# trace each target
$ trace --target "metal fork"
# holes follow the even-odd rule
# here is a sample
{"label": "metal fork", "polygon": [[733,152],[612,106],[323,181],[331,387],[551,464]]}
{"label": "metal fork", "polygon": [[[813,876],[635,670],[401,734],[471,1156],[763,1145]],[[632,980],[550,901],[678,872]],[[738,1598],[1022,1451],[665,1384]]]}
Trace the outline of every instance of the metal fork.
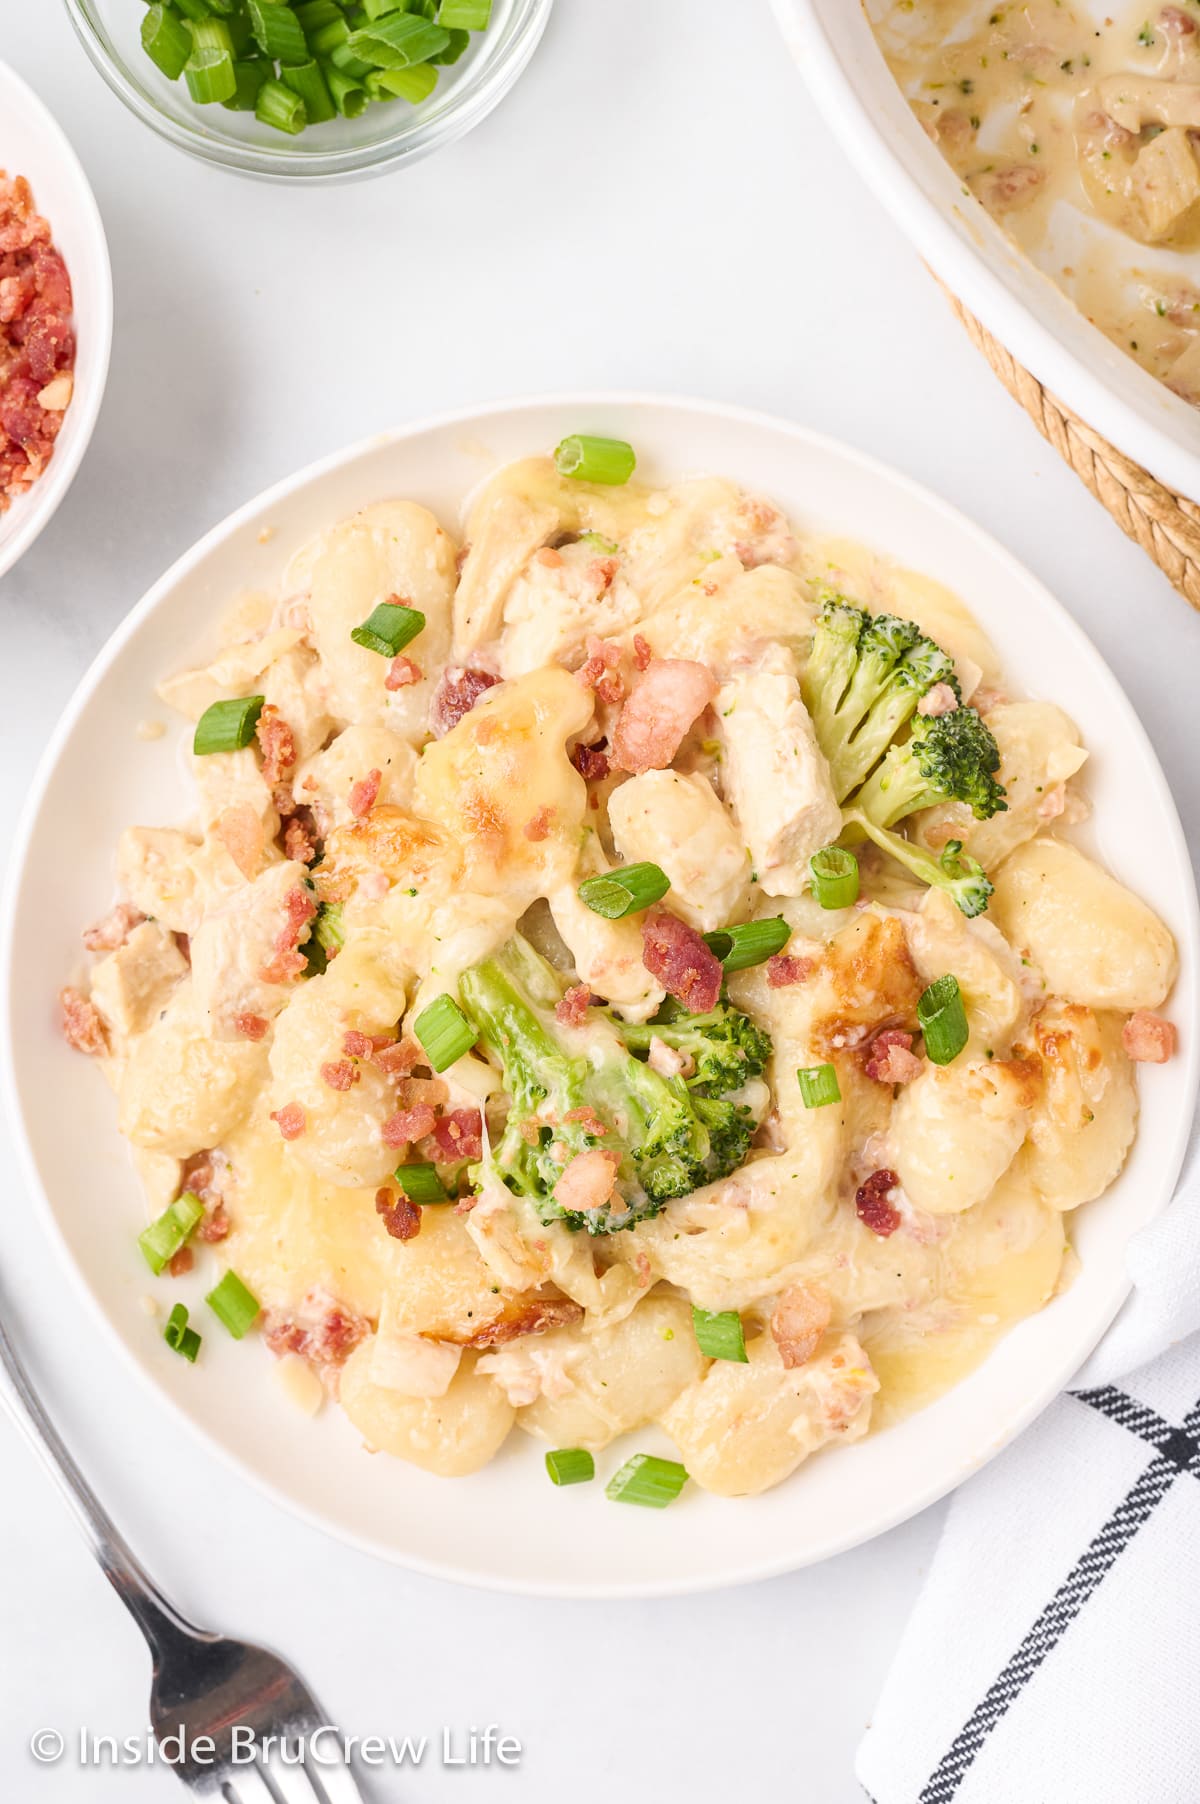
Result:
{"label": "metal fork", "polygon": [[[153,1659],[149,1725],[156,1739],[180,1736],[184,1753],[172,1768],[196,1796],[239,1804],[364,1804],[363,1796],[343,1756],[342,1740],[315,1698],[292,1668],[264,1648],[197,1629],[173,1607],[142,1567],[89,1486],[38,1399],[1,1319],[0,1361],[11,1383],[1,1389],[17,1422],[66,1497],[105,1574],[143,1632]],[[313,1751],[309,1738],[322,1725],[330,1726]]]}

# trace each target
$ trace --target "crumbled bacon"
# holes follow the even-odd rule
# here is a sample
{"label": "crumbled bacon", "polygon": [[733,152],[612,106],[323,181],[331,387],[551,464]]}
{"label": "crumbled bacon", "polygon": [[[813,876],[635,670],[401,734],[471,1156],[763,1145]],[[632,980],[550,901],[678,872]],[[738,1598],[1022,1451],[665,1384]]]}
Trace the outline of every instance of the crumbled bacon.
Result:
{"label": "crumbled bacon", "polygon": [[577,680],[595,692],[600,701],[612,704],[621,700],[625,692],[623,680],[619,672],[622,655],[620,646],[595,635],[588,635],[585,645],[587,657],[576,673]]}
{"label": "crumbled bacon", "polygon": [[564,1118],[567,1122],[578,1123],[588,1133],[598,1137],[606,1135],[609,1131],[608,1125],[602,1120],[591,1106],[585,1105],[569,1110]]}
{"label": "crumbled bacon", "polygon": [[427,1104],[419,1103],[414,1106],[398,1110],[382,1123],[381,1136],[385,1145],[393,1149],[400,1149],[421,1139],[434,1130],[436,1123],[435,1111]]}
{"label": "crumbled bacon", "polygon": [[212,1244],[219,1243],[228,1236],[231,1226],[229,1215],[223,1203],[218,1201],[205,1216],[196,1230],[197,1236],[202,1241]]}
{"label": "crumbled bacon", "polygon": [[989,212],[1005,212],[1021,208],[1028,204],[1041,187],[1044,177],[1044,171],[1027,164],[1010,164],[996,168],[991,168],[976,179],[976,193]]}
{"label": "crumbled bacon", "polygon": [[145,915],[129,902],[122,902],[117,904],[101,919],[85,930],[82,937],[85,947],[92,952],[113,951],[124,945],[133,929],[146,919]]}
{"label": "crumbled bacon", "polygon": [[210,1210],[214,1210],[222,1201],[228,1169],[228,1161],[225,1155],[217,1149],[208,1149],[190,1156],[183,1162],[180,1184],[181,1193],[189,1193],[198,1197]]}
{"label": "crumbled bacon", "polygon": [[889,1169],[880,1169],[872,1173],[857,1190],[855,1200],[856,1213],[865,1226],[881,1238],[889,1237],[901,1224],[901,1215],[888,1199],[898,1184],[897,1174]]}
{"label": "crumbled bacon", "polygon": [[384,1186],[376,1192],[375,1207],[389,1235],[401,1241],[411,1240],[419,1233],[421,1225],[421,1209],[402,1192],[397,1193]]}
{"label": "crumbled bacon", "polygon": [[602,739],[592,746],[577,744],[571,749],[570,760],[575,768],[586,781],[602,781],[610,774],[610,765],[606,750],[608,740]]}
{"label": "crumbled bacon", "polygon": [[243,1013],[234,1017],[234,1028],[241,1037],[254,1042],[262,1041],[269,1029],[269,1021],[264,1017],[250,1013]]}
{"label": "crumbled bacon", "polygon": [[561,555],[556,549],[546,546],[539,549],[534,555],[533,562],[548,568],[558,568],[562,566],[564,561]]}
{"label": "crumbled bacon", "polygon": [[170,1258],[167,1268],[169,1275],[173,1278],[178,1278],[190,1272],[194,1264],[194,1254],[191,1246],[183,1245]]}
{"label": "crumbled bacon", "polygon": [[586,1212],[605,1206],[613,1192],[619,1160],[618,1154],[595,1148],[572,1156],[554,1188],[554,1200],[562,1209],[574,1212]]}
{"label": "crumbled bacon", "polygon": [[575,985],[568,989],[555,1007],[555,1018],[560,1024],[575,1027],[583,1024],[590,1002],[590,991],[587,985]]}
{"label": "crumbled bacon", "polygon": [[72,297],[70,280],[60,253],[52,246],[47,221],[35,212],[29,186],[23,177],[9,178],[0,171],[0,513],[41,474],[51,456],[71,394],[76,342],[70,324]]}
{"label": "crumbled bacon", "polygon": [[284,896],[284,921],[274,943],[274,956],[257,974],[263,982],[280,983],[303,972],[307,962],[297,949],[302,934],[317,912],[317,903],[310,891],[298,884]]}
{"label": "crumbled bacon", "polygon": [[786,987],[806,981],[816,968],[817,961],[811,958],[777,953],[767,960],[766,971],[768,986],[772,988]]}
{"label": "crumbled bacon", "polygon": [[306,1128],[306,1112],[301,1104],[294,1102],[285,1105],[280,1110],[271,1112],[270,1119],[276,1122],[282,1137],[287,1142],[302,1136]]}
{"label": "crumbled bacon", "polygon": [[912,1053],[913,1034],[892,1027],[879,1033],[872,1042],[865,1061],[865,1072],[868,1077],[884,1085],[904,1084],[911,1081],[921,1074],[922,1060]]}
{"label": "crumbled bacon", "polygon": [[652,660],[653,654],[650,644],[641,634],[635,634],[632,642],[635,665],[638,672],[644,672]]}
{"label": "crumbled bacon", "polygon": [[605,555],[591,560],[587,566],[586,577],[594,584],[598,596],[604,594],[611,586],[620,567],[619,559],[613,556]]}
{"label": "crumbled bacon", "polygon": [[422,680],[423,672],[420,666],[413,660],[403,654],[398,654],[391,661],[384,679],[384,688],[390,691],[396,691],[415,684]]}
{"label": "crumbled bacon", "polygon": [[1159,13],[1159,24],[1165,35],[1179,39],[1193,35],[1197,29],[1196,22],[1179,7],[1174,5],[1167,5]]}
{"label": "crumbled bacon", "polygon": [[343,1035],[343,1049],[347,1057],[370,1061],[375,1050],[375,1044],[372,1036],[352,1029]]}
{"label": "crumbled bacon", "polygon": [[68,986],[60,991],[59,1000],[62,1013],[62,1029],[69,1046],[88,1055],[99,1055],[108,1052],[108,1037],[106,1028],[94,1005],[78,989]]}
{"label": "crumbled bacon", "polygon": [[958,697],[950,684],[943,682],[933,684],[917,704],[917,714],[927,717],[938,717],[959,708]]}
{"label": "crumbled bacon", "polygon": [[557,810],[551,805],[539,807],[524,828],[524,837],[533,842],[542,842],[548,837]]}
{"label": "crumbled bacon", "polygon": [[316,1367],[339,1367],[370,1330],[366,1319],[321,1293],[315,1292],[306,1297],[298,1319],[273,1312],[264,1324],[263,1337],[270,1351],[278,1357],[288,1353],[297,1353]]}
{"label": "crumbled bacon", "polygon": [[284,849],[288,859],[307,865],[312,863],[316,856],[316,846],[310,815],[306,809],[305,815],[294,814],[286,821],[283,838]]}
{"label": "crumbled bacon", "polygon": [[719,999],[723,976],[722,965],[697,931],[666,911],[655,908],[645,919],[642,926],[643,958],[648,970],[691,1013],[704,1013],[714,1008]]}
{"label": "crumbled bacon", "polygon": [[447,1162],[480,1159],[483,1150],[482,1139],[483,1125],[481,1111],[472,1109],[460,1109],[438,1118],[433,1131],[441,1159]]}
{"label": "crumbled bacon", "polygon": [[695,1068],[695,1061],[691,1055],[669,1045],[657,1035],[651,1035],[647,1063],[662,1076],[690,1076]]}
{"label": "crumbled bacon", "polygon": [[537,1335],[559,1326],[570,1325],[583,1319],[584,1312],[582,1306],[568,1298],[527,1299],[522,1299],[511,1313],[506,1313],[477,1330],[462,1344],[469,1349],[484,1349],[493,1348],[530,1335]]}
{"label": "crumbled bacon", "polygon": [[358,819],[365,818],[376,804],[382,780],[382,771],[374,767],[352,784],[349,794],[349,805],[352,815]]}
{"label": "crumbled bacon", "polygon": [[357,1080],[358,1074],[354,1065],[350,1060],[322,1063],[319,1068],[322,1081],[330,1088],[336,1091],[347,1092]]}
{"label": "crumbled bacon", "polygon": [[1177,1035],[1174,1025],[1150,1011],[1140,1009],[1129,1017],[1122,1029],[1122,1044],[1128,1056],[1137,1062],[1166,1063],[1176,1051]]}
{"label": "crumbled bacon", "polygon": [[255,730],[263,761],[262,768],[264,780],[273,788],[284,782],[287,771],[295,765],[297,756],[295,740],[291,729],[273,704],[267,703],[261,709]]}
{"label": "crumbled bacon", "polygon": [[386,1075],[398,1077],[406,1076],[418,1064],[424,1062],[425,1056],[423,1048],[413,1038],[406,1037],[381,1046],[376,1044],[373,1056],[374,1065]]}
{"label": "crumbled bacon", "polygon": [[822,1290],[803,1284],[794,1284],[781,1295],[770,1319],[770,1330],[778,1348],[785,1368],[794,1369],[806,1364],[814,1355],[830,1322],[832,1311],[830,1299]]}
{"label": "crumbled bacon", "polygon": [[665,769],[670,765],[688,731],[717,694],[717,682],[706,665],[694,661],[653,659],[642,673],[622,709],[612,736],[612,763],[620,769],[636,774],[652,769]]}
{"label": "crumbled bacon", "polygon": [[499,679],[484,670],[462,667],[450,667],[445,672],[432,700],[430,708],[430,727],[436,738],[443,737],[465,717],[488,688],[495,685]]}

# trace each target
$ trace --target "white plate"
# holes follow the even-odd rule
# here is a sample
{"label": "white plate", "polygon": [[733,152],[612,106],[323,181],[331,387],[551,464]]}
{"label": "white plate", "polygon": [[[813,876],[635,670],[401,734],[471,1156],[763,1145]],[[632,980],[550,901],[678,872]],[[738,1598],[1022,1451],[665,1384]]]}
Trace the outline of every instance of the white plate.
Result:
{"label": "white plate", "polygon": [[1200,411],[1178,398],[1115,346],[1015,245],[970,193],[918,123],[889,70],[859,0],[771,0],[787,41],[825,120],[873,193],[935,272],[1004,346],[1062,401],[1126,455],[1183,495],[1200,502]]}
{"label": "white plate", "polygon": [[113,310],[111,270],[101,217],[86,176],[66,136],[38,97],[6,64],[0,62],[0,169],[28,178],[37,210],[49,221],[53,241],[64,258],[72,282],[77,348],[74,391],[51,459],[43,475],[0,516],[0,578],[32,544],[56,510],[71,483],[91,437],[105,389],[111,345]]}
{"label": "white plate", "polygon": [[[28,808],[7,906],[7,1089],[39,1211],[112,1334],[141,1371],[226,1458],[287,1506],[355,1545],[433,1573],[528,1592],[601,1595],[675,1593],[760,1577],[832,1555],[901,1521],[958,1484],[1023,1427],[1069,1378],[1113,1316],[1125,1293],[1125,1242],[1166,1203],[1177,1173],[1196,1080],[1198,911],[1184,840],[1163,776],[1127,700],[1081,631],[1029,574],[966,520],[910,481],[841,446],[770,418],[698,403],[630,395],[509,403],[420,425],[349,450],[275,487],[207,535],[144,597],[87,674],[53,738]],[[723,1501],[691,1488],[666,1516],[607,1503],[601,1484],[560,1492],[545,1479],[539,1444],[516,1432],[494,1465],[468,1480],[438,1480],[384,1456],[368,1456],[336,1408],[309,1423],[282,1397],[263,1349],[210,1333],[196,1368],[171,1353],[138,1302],[151,1287],[133,1242],[144,1208],[100,1073],[59,1038],[54,995],[80,963],[79,929],[110,902],[113,842],[128,822],[169,823],[186,812],[177,730],[153,744],[135,738],[136,722],[161,713],[152,684],[206,649],[216,613],[237,588],[273,583],[300,543],[361,505],[393,494],[415,498],[455,521],[460,500],[494,464],[547,448],[575,430],[610,432],[633,441],[648,479],[717,472],[778,498],[802,525],[861,537],[958,590],[990,632],[1016,685],[1057,700],[1076,718],[1090,747],[1098,849],[1112,870],[1152,896],[1180,942],[1183,967],[1172,1013],[1182,1026],[1182,1055],[1143,1077],[1143,1127],[1124,1175],[1106,1197],[1076,1218],[1082,1272],[1069,1292],[1011,1334],[971,1378],[920,1415],[861,1444],[818,1456],[791,1481],[756,1501]],[[172,1288],[191,1302],[203,1286],[196,1274]],[[657,1446],[654,1434],[638,1432],[626,1449]],[[603,1475],[622,1457],[614,1448],[597,1461]]]}

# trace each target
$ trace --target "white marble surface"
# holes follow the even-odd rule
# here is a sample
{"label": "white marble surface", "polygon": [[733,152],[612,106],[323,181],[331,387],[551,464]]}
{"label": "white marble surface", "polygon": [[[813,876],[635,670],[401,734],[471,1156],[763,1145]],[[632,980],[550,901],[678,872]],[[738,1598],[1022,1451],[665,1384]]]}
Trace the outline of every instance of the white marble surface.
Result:
{"label": "white marble surface", "polygon": [[[0,818],[9,827],[58,709],[107,634],[148,583],[203,530],[260,487],[339,444],[431,410],[520,391],[612,385],[692,392],[771,409],[833,433],[899,464],[973,514],[1022,556],[1080,618],[1126,683],[1168,770],[1191,834],[1200,834],[1195,685],[1200,623],[1056,460],[960,334],[929,278],[824,135],[761,0],[561,0],[535,63],[501,110],[470,138],[405,175],[311,193],[260,186],[195,165],[148,135],[102,87],[72,37],[61,7],[0,0],[0,48],[70,128],[107,219],[117,290],[117,333],[108,397],[89,457],[57,519],[0,589],[5,687]],[[417,1774],[382,1773],[376,1800],[571,1796],[577,1804],[684,1791],[700,1804],[740,1791],[838,1804],[860,1798],[851,1758],[939,1530],[939,1510],[854,1553],[786,1580],[689,1601],[603,1605],[528,1603],[470,1593],[373,1564],[290,1520],[210,1460],[92,1334],[10,1178],[0,1264],[32,1370],[98,1488],[160,1579],[198,1620],[272,1643],[294,1659],[348,1732],[440,1736],[443,1726],[497,1723],[526,1748],[519,1770],[444,1768],[431,1753]],[[26,1742],[41,1727],[123,1736],[141,1731],[149,1676],[145,1653],[29,1453],[0,1423],[0,1794],[23,1803],[154,1804],[181,1795],[168,1773],[34,1765]]]}

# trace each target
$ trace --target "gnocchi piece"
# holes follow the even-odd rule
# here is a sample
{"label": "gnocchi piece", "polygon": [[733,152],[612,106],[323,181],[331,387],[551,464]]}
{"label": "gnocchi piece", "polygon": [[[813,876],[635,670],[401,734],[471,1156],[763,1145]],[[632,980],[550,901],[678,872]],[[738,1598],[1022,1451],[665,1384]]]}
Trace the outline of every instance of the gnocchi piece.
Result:
{"label": "gnocchi piece", "polygon": [[676,657],[703,662],[721,679],[731,676],[738,666],[759,658],[773,643],[800,643],[812,630],[814,611],[799,579],[792,572],[772,563],[746,571],[735,555],[727,555],[703,566],[701,575],[672,600],[644,619],[638,629],[657,657]]}
{"label": "gnocchi piece", "polygon": [[850,1442],[864,1436],[870,1423],[871,1400],[879,1385],[865,1350],[853,1334],[832,1335],[818,1354],[802,1366],[788,1370],[770,1333],[747,1344],[748,1363],[717,1361],[657,1417],[676,1445],[690,1476],[705,1489],[726,1496],[756,1495],[787,1478],[805,1458],[830,1441]]}
{"label": "gnocchi piece", "polygon": [[231,696],[257,693],[257,680],[276,661],[292,651],[300,642],[302,635],[298,629],[281,627],[261,632],[252,639],[230,645],[209,665],[174,675],[157,684],[156,691],[161,700],[192,721],[197,721],[210,705]]}
{"label": "gnocchi piece", "polygon": [[[418,756],[409,744],[386,726],[361,724],[348,726],[332,743],[297,768],[294,787],[297,800],[317,809],[324,834],[362,817],[378,804],[403,808],[410,803]],[[373,781],[372,772],[379,772],[378,785]]]}
{"label": "gnocchi piece", "polygon": [[642,611],[641,598],[619,574],[619,561],[582,539],[553,551],[536,552],[510,587],[503,608],[503,626],[497,644],[497,664],[502,679],[523,675],[551,661],[575,665],[583,661],[587,636],[613,637],[639,623]]}
{"label": "gnocchi piece", "polygon": [[965,1051],[976,1056],[1006,1049],[1027,1011],[1018,959],[999,932],[984,918],[968,920],[944,892],[931,889],[924,894],[919,910],[906,917],[906,940],[923,983],[929,984],[947,972],[957,977],[966,1010],[970,1036]]}
{"label": "gnocchi piece", "polygon": [[1177,972],[1177,955],[1171,933],[1143,901],[1072,845],[1049,838],[1038,838],[1017,849],[993,875],[995,890],[989,909],[990,918],[1015,948],[1028,954],[1043,975],[1050,993],[1091,1008],[1127,1011],[1156,1008],[1167,996]]}
{"label": "gnocchi piece", "polygon": [[985,821],[976,820],[963,804],[949,803],[924,811],[919,818],[918,836],[931,845],[943,845],[948,837],[958,837],[987,871],[992,872],[1011,852],[1043,830],[1049,821],[1065,813],[1071,800],[1065,787],[1088,759],[1077,729],[1066,713],[1051,702],[1001,702],[990,708],[985,721],[995,737],[1000,754],[998,778],[1006,790],[1006,808]]}
{"label": "gnocchi piece", "polygon": [[173,828],[132,827],[125,830],[117,843],[117,884],[139,910],[172,931],[190,933],[196,921],[196,875],[191,859],[200,842]]}
{"label": "gnocchi piece", "polygon": [[659,865],[670,881],[672,910],[701,931],[713,930],[743,916],[749,905],[751,871],[747,852],[729,816],[706,777],[667,770],[648,770],[619,785],[609,798],[609,819],[617,848],[626,863],[649,862]]}
{"label": "gnocchi piece", "polygon": [[968,1062],[965,1053],[947,1067],[927,1063],[921,1075],[901,1089],[894,1106],[891,1125],[891,1162],[907,1197],[916,1208],[934,1215],[961,1212],[984,1200],[1009,1167],[1024,1140],[1037,1090],[1037,1067],[1019,1060]]}
{"label": "gnocchi piece", "polygon": [[1042,1083],[1033,1108],[1024,1165],[1029,1178],[1041,1196],[1058,1210],[1070,1210],[1101,1195],[1120,1173],[1136,1131],[1137,1095],[1132,1064],[1122,1048],[1120,1016],[1095,1013],[1087,1007],[1051,999],[1031,1024],[1034,1055],[1040,1063]]}
{"label": "gnocchi piece", "polygon": [[514,1411],[499,1387],[465,1358],[442,1396],[434,1398],[411,1397],[379,1385],[371,1378],[375,1339],[371,1336],[353,1352],[342,1370],[339,1391],[341,1405],[369,1448],[390,1454],[441,1477],[459,1477],[475,1472],[488,1463],[498,1451],[513,1424]]}
{"label": "gnocchi piece", "polygon": [[211,1037],[189,980],[181,982],[161,1016],[145,1032],[133,1038],[118,1086],[119,1126],[135,1145],[183,1159],[217,1144],[246,1118],[266,1072],[266,1047],[249,1042],[218,1042]]}
{"label": "gnocchi piece", "polygon": [[146,921],[135,927],[124,944],[96,963],[92,970],[91,999],[110,1028],[122,1037],[144,1032],[166,1005],[175,988],[188,976],[188,966],[171,933],[158,922]]}
{"label": "gnocchi piece", "polygon": [[[620,1015],[633,1023],[648,1020],[660,1006],[666,993],[645,967],[640,917],[634,915],[611,921],[595,913],[578,897],[579,871],[568,882],[555,887],[548,896],[553,922],[571,956],[580,981],[611,1003]],[[592,875],[604,868],[600,858],[589,858],[582,875]]]}
{"label": "gnocchi piece", "polygon": [[[209,911],[191,937],[190,945],[194,998],[212,1036],[224,1042],[247,1037],[244,1024],[248,1017],[272,1021],[286,1005],[295,991],[295,977],[278,958],[281,939],[294,947],[297,936],[307,936],[307,916],[315,907],[303,882],[304,868],[288,860],[271,865],[252,883],[240,886],[226,901]],[[304,925],[297,927],[293,907]]]}

